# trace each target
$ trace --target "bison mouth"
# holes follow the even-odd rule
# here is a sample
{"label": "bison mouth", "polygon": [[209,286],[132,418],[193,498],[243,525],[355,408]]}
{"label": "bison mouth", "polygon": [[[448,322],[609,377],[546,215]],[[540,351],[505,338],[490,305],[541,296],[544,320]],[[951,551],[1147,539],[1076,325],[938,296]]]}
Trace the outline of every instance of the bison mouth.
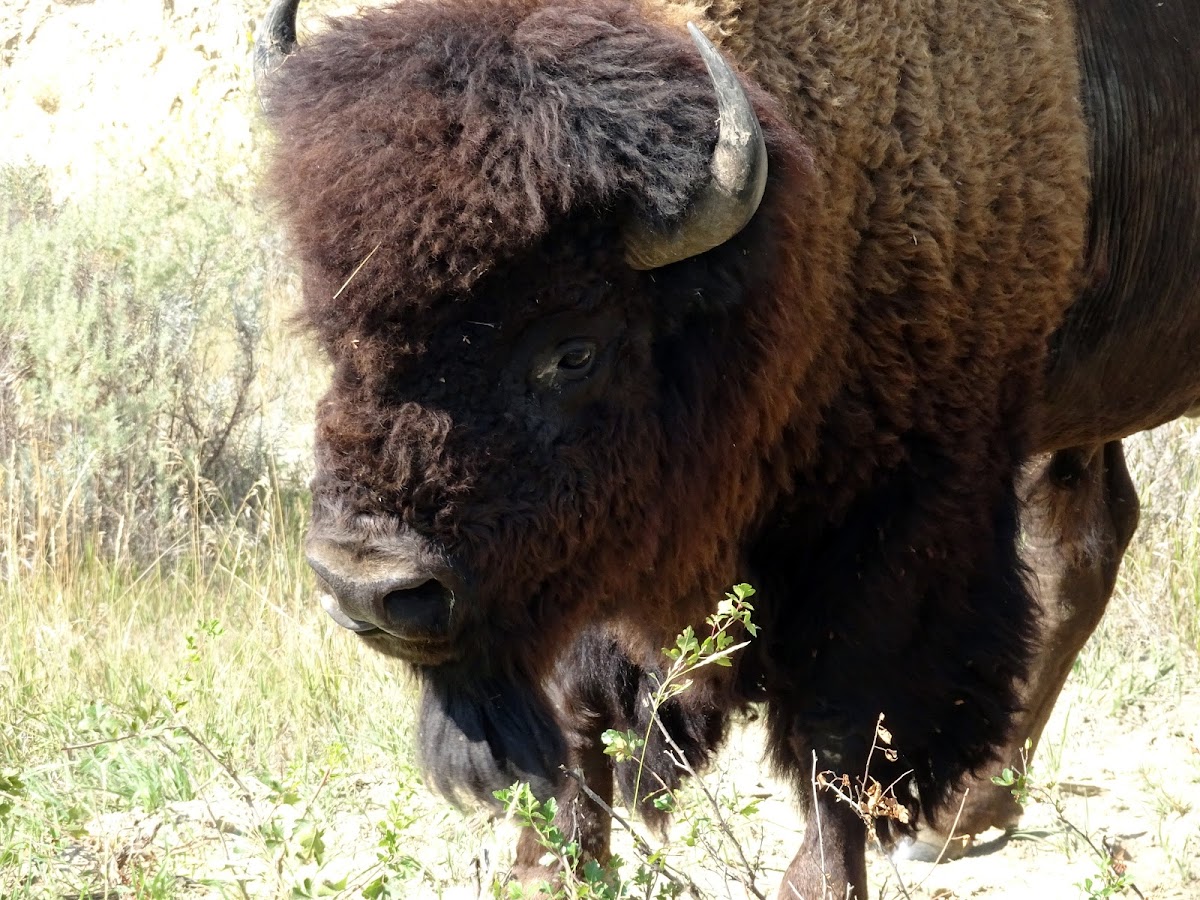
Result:
{"label": "bison mouth", "polygon": [[424,635],[406,636],[388,632],[372,623],[353,618],[346,613],[331,594],[324,592],[320,595],[320,602],[323,609],[336,624],[355,634],[376,652],[420,666],[436,666],[453,662],[458,659],[460,654],[454,643],[447,637]]}
{"label": "bison mouth", "polygon": [[370,623],[352,618],[342,610],[334,596],[328,592],[321,592],[320,597],[320,603],[325,612],[340,626],[346,629],[359,634],[367,634],[380,631],[378,627]]}
{"label": "bison mouth", "polygon": [[436,546],[412,532],[400,531],[381,536],[369,532],[314,526],[305,545],[308,561],[316,576],[321,607],[339,626],[355,634],[376,651],[418,665],[435,666],[455,661],[461,656],[458,637],[469,592],[467,584]]}
{"label": "bison mouth", "polygon": [[377,630],[360,634],[360,638],[374,650],[384,655],[416,665],[433,667],[456,662],[460,657],[460,652],[454,644],[446,640],[417,638],[413,639],[400,637]]}
{"label": "bison mouth", "polygon": [[563,738],[544,697],[519,676],[482,676],[457,664],[418,669],[423,684],[418,722],[419,761],[429,784],[459,807],[472,803],[496,808],[495,792],[519,782],[528,782],[535,796],[544,799],[554,795],[560,785],[565,755]]}

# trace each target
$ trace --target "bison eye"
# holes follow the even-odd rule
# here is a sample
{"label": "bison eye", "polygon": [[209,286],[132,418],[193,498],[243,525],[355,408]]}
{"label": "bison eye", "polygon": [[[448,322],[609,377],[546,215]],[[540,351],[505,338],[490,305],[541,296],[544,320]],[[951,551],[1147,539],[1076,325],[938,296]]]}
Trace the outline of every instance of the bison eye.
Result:
{"label": "bison eye", "polygon": [[581,339],[575,339],[560,345],[555,352],[557,359],[556,367],[558,375],[565,379],[580,379],[586,376],[593,367],[596,354],[596,345],[593,341]]}
{"label": "bison eye", "polygon": [[590,384],[605,362],[607,355],[599,339],[588,337],[574,337],[560,342],[543,344],[540,350],[528,363],[527,377],[529,386],[538,392],[548,392],[565,400],[568,394],[577,398],[580,391]]}

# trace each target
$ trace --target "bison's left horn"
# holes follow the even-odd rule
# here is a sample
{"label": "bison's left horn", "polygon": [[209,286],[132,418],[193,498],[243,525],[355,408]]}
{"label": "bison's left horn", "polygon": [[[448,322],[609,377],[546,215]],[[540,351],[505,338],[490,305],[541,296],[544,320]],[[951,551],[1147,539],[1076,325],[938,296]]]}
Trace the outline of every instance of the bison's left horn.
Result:
{"label": "bison's left horn", "polygon": [[260,84],[280,67],[283,61],[297,46],[296,18],[299,0],[274,0],[266,13],[255,38],[254,61],[255,82]]}
{"label": "bison's left horn", "polygon": [[672,231],[664,233],[641,219],[632,221],[625,229],[625,258],[630,266],[639,270],[654,269],[701,254],[729,240],[747,225],[757,210],[764,192],[767,174],[767,154],[762,129],[748,97],[736,75],[711,42],[693,23],[688,23],[688,29],[707,67],[717,94],[719,117],[719,136],[710,163],[710,179],[692,201],[684,218]]}

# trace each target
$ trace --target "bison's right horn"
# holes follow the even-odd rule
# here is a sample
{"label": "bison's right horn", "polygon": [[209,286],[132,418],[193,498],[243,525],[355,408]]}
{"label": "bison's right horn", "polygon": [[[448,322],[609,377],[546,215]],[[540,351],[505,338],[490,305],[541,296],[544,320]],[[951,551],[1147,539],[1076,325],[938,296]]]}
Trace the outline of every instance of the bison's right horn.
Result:
{"label": "bison's right horn", "polygon": [[718,140],[710,162],[710,179],[692,202],[683,220],[671,232],[663,233],[641,219],[627,224],[624,237],[626,262],[634,269],[650,270],[701,254],[726,242],[746,226],[757,210],[764,192],[768,168],[765,141],[756,114],[737,76],[708,38],[691,22],[688,29],[704,60],[716,90],[720,120]]}
{"label": "bison's right horn", "polygon": [[299,0],[273,0],[263,20],[255,38],[254,61],[254,74],[256,83],[260,84],[278,69],[284,60],[297,46],[296,18]]}

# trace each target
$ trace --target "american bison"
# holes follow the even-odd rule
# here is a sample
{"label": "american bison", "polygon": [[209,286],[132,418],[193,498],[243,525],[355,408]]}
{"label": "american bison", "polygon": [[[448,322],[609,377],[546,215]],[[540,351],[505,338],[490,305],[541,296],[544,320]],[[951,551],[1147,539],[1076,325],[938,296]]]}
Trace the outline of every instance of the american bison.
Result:
{"label": "american bison", "polygon": [[[1200,402],[1199,10],[1187,0],[960,0],[785,2],[714,0],[415,0],[341,19],[296,49],[294,0],[278,0],[259,45],[265,106],[277,137],[271,181],[303,270],[304,320],[333,364],[332,385],[319,406],[309,559],[328,593],[327,612],[372,647],[410,663],[423,684],[419,741],[431,781],[451,797],[483,800],[518,777],[555,794],[588,854],[606,854],[609,826],[560,769],[578,765],[603,797],[612,794],[612,773],[596,746],[600,730],[643,716],[636,700],[673,634],[704,619],[729,583],[756,585],[761,639],[666,711],[668,728],[700,759],[719,743],[727,710],[763,700],[773,765],[793,777],[813,824],[782,882],[781,897],[866,896],[863,823],[851,808],[809,785],[812,769],[870,773],[935,830],[954,791],[1015,735],[1041,728],[1064,671],[1102,607],[1137,511],[1117,440]],[[1018,542],[1022,498],[1039,576],[1035,593]],[[881,711],[897,754],[869,754]],[[1037,598],[1053,612],[1037,642]],[[1011,814],[981,803],[976,821]]]}

